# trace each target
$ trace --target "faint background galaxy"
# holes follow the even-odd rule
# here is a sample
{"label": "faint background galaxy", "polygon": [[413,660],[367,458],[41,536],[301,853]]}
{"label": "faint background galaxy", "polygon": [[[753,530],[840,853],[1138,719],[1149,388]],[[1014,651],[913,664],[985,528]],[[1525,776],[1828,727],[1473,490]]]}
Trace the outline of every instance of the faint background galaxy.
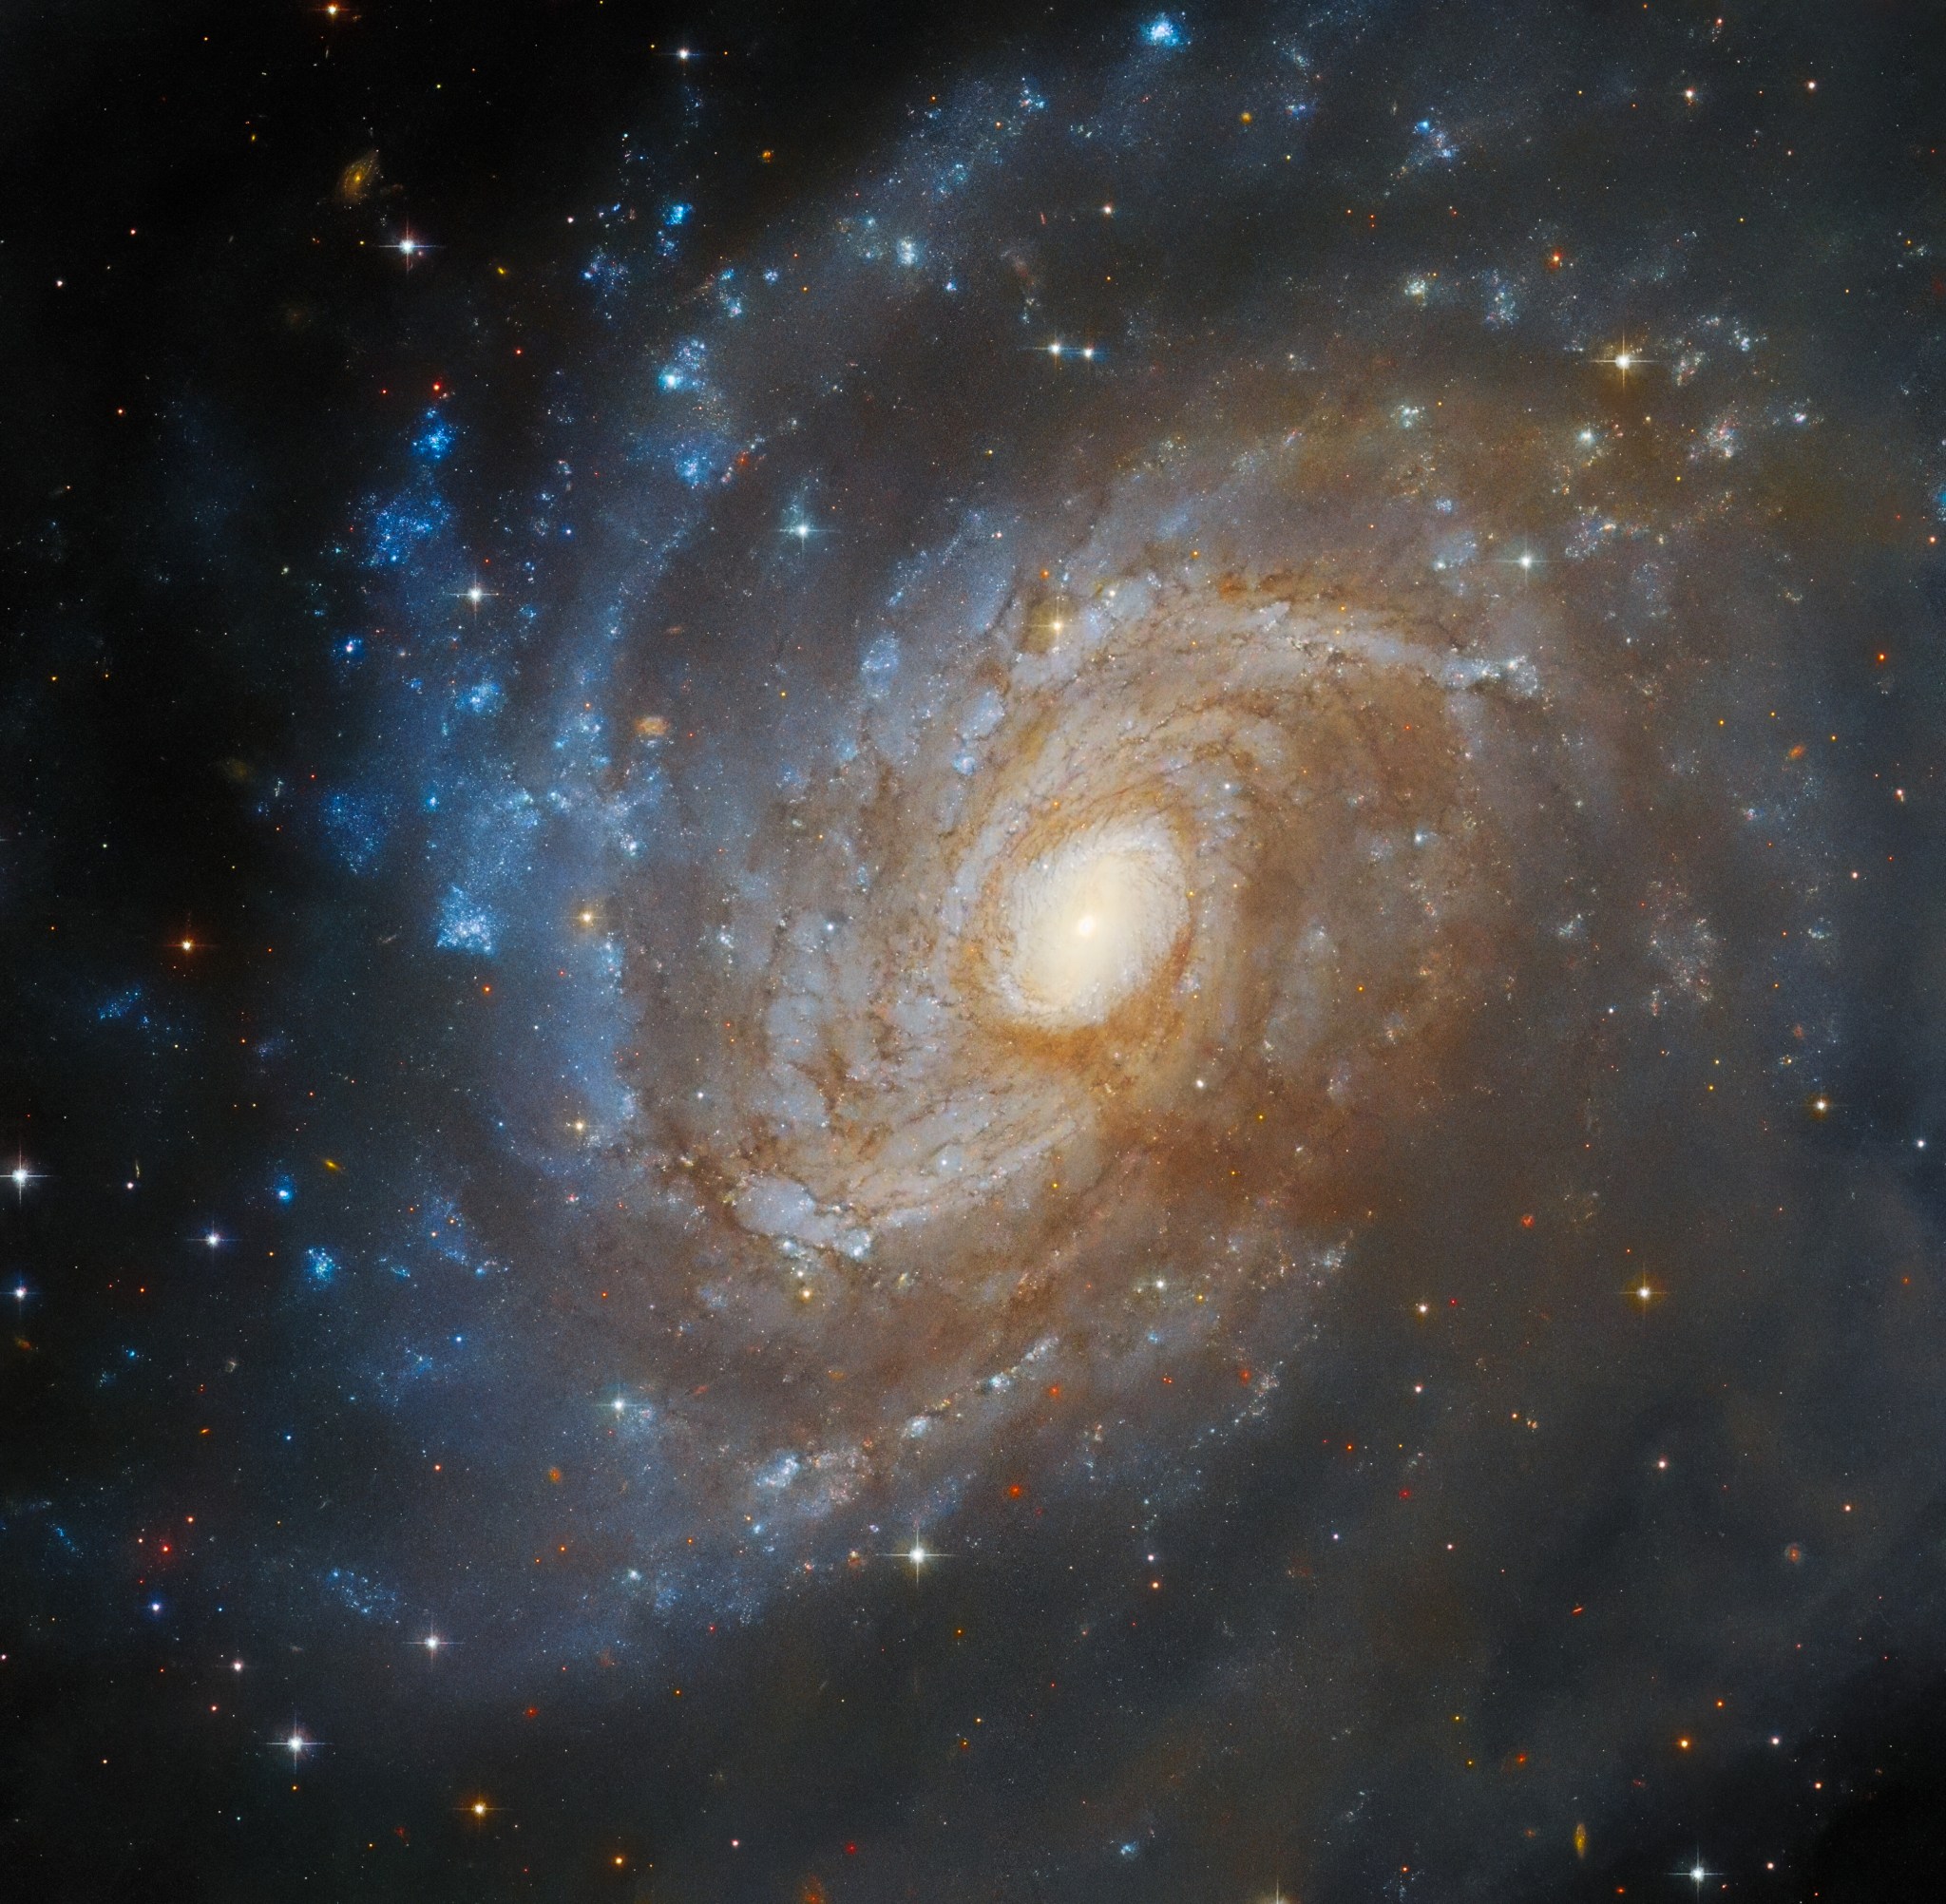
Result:
{"label": "faint background galaxy", "polygon": [[343,6],[16,10],[0,26],[6,693],[0,904],[10,1006],[0,1088],[2,1891],[37,1899],[1219,1900],[1929,1897],[1945,1860],[1946,1542],[1939,737],[1946,714],[1946,45],[1925,6],[1326,5],[982,10]]}

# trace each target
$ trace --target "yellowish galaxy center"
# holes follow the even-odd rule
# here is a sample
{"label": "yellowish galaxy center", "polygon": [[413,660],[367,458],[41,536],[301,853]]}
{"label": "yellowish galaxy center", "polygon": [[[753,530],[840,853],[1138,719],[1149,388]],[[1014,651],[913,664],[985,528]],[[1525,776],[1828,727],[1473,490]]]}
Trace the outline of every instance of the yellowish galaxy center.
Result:
{"label": "yellowish galaxy center", "polygon": [[1169,828],[1159,815],[1098,823],[1070,835],[1016,871],[1001,901],[1001,952],[996,987],[1008,1012],[1021,1020],[1052,1030],[1074,1030],[1101,1023],[1152,982],[1169,961],[1189,923],[1185,873]]}

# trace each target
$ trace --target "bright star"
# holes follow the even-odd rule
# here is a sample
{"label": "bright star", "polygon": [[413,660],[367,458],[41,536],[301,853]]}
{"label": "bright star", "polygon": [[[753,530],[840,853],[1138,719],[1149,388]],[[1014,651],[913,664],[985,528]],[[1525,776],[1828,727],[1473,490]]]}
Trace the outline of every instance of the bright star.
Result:
{"label": "bright star", "polygon": [[1654,361],[1642,355],[1635,348],[1624,341],[1609,351],[1608,354],[1594,361],[1617,370],[1625,384],[1631,372],[1650,364]]}

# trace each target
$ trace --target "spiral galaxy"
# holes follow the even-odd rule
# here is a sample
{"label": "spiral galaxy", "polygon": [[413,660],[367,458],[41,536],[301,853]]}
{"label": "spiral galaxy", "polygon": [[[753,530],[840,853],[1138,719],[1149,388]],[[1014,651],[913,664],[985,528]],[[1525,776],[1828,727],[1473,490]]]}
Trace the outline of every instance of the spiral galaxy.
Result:
{"label": "spiral galaxy", "polygon": [[[1456,238],[1452,169],[1487,142],[1477,87],[1422,119],[1378,109],[1308,154],[1357,35],[1277,34],[1241,104],[1232,62],[1171,23],[1052,96],[1032,80],[971,80],[833,195],[704,260],[685,200],[664,206],[653,261],[612,218],[588,277],[603,320],[656,316],[562,411],[553,472],[517,538],[497,527],[466,570],[432,530],[403,559],[414,590],[481,588],[498,630],[448,664],[449,709],[413,750],[438,948],[483,985],[476,1096],[506,1190],[467,1247],[506,1275],[523,1407],[489,1409],[509,1465],[558,1448],[529,1564],[600,1554],[523,1620],[533,1658],[593,1644],[663,1668],[696,1633],[811,1619],[856,1583],[1017,1569],[1083,1643],[1105,1618],[1084,1562],[1139,1540],[1140,1597],[1169,1591],[1167,1528],[1212,1491],[1262,1507],[1269,1541],[1201,1589],[1266,1634],[1240,1700],[1274,1736],[1290,1586],[1347,1569],[1292,1666],[1322,1726],[1440,1679],[1453,1579],[1506,1577],[1460,1496],[1498,1488],[1495,1436],[1588,1422],[1521,1455],[1549,1501],[1581,1498],[1566,1450],[1627,1442],[1628,1403],[1578,1347],[1656,1317],[1692,1242],[1665,1235],[1655,1188],[1675,1171],[1750,1188],[1764,1168],[1686,1114],[1682,1161],[1654,1160],[1637,1081],[1693,1057],[1697,1102],[1794,1088],[1831,1050],[1828,794],[1775,733],[1817,731],[1821,678],[1787,665],[1816,550],[1851,530],[1805,512],[1835,454],[1811,360],[1658,227],[1597,275],[1555,238]],[[1516,87],[1492,121],[1534,128],[1533,169],[1573,163],[1539,92]],[[409,539],[445,493],[422,475],[372,519]],[[1108,1779],[1118,1818],[1141,1809],[1134,1761]],[[1362,1611],[1402,1599],[1381,1642],[1357,1637]],[[1207,239],[1182,181],[1231,210]],[[1363,1802],[1319,1770],[1312,1803]]]}
{"label": "spiral galaxy", "polygon": [[[1556,1898],[1704,1885],[1841,1894],[1806,1845],[1885,1796],[1937,1709],[1941,1298],[1937,786],[1946,491],[1936,106],[1914,10],[1709,11],[1382,1],[1026,14],[713,9],[680,42],[616,0],[426,24],[317,9],[297,96],[269,104],[277,21],[188,48],[239,76],[205,114],[135,58],[113,85],[210,139],[152,210],[126,203],[88,23],[87,110],[48,94],[104,202],[0,251],[10,314],[36,280],[73,407],[21,441],[22,679],[0,827],[0,914],[26,1000],[9,1130],[14,1382],[0,1511],[0,1679],[10,1827],[29,1835],[34,1895],[685,1898],[835,1904]],[[477,115],[473,147],[441,159],[442,113]],[[127,299],[125,353],[96,321]]]}
{"label": "spiral galaxy", "polygon": [[643,1003],[710,1029],[695,1060],[699,1088],[673,1099],[663,1168],[725,1257],[715,1296],[772,1354],[868,1370],[825,1416],[826,1444],[780,1451],[766,1474],[897,1474],[902,1445],[949,1438],[972,1455],[1007,1414],[1044,1409],[1048,1392],[1109,1402],[1162,1361],[1264,1387],[1273,1380],[1294,1302],[1345,1201],[1348,1133],[1421,1115],[1453,1045],[1506,975],[1517,801],[1536,784],[1541,676],[1487,616],[1436,616],[1335,600],[1298,568],[1257,576],[1214,572],[1195,550],[1169,568],[1130,569],[1113,524],[1059,567],[1023,579],[997,618],[912,684],[889,644],[867,656],[863,688],[830,753],[762,818],[714,931],[715,957]]}
{"label": "spiral galaxy", "polygon": [[[1179,1489],[1194,1450],[1244,1449],[1307,1355],[1382,1211],[1412,1209],[1478,1107],[1517,1098],[1555,1133],[1596,1120],[1618,995],[1696,1011],[1723,982],[1725,921],[1753,904],[1757,868],[1692,846],[1737,801],[1741,764],[1708,752],[1714,706],[1766,690],[1787,545],[1774,510],[1822,456],[1814,410],[1710,386],[1781,381],[1749,325],[1705,303],[1671,306],[1650,349],[1562,276],[1345,257],[1333,295],[1288,242],[1266,236],[1232,287],[1234,336],[1196,327],[1225,260],[1185,233],[1167,170],[1063,187],[1054,223],[1080,265],[1154,288],[1118,334],[1042,346],[1052,298],[1090,308],[1018,193],[1112,123],[1179,138],[1197,114],[1155,120],[1154,88],[1184,48],[1149,41],[1072,98],[1065,128],[1035,85],[969,86],[824,219],[717,263],[674,335],[617,366],[620,422],[571,427],[537,533],[577,546],[578,603],[564,617],[521,583],[549,657],[490,684],[525,712],[448,726],[442,942],[493,960],[509,1000],[492,1079],[506,1137],[567,1196],[569,1229],[505,1243],[568,1252],[603,1305],[563,1373],[613,1372],[639,1506],[601,1512],[638,1560],[620,1604],[765,1606],[903,1531],[972,1540],[995,1487]],[[1317,97],[1312,56],[1281,41],[1275,80],[1291,150],[1237,146],[1236,192],[1284,191]],[[1437,211],[1437,138],[1400,126],[1383,192]],[[631,272],[617,250],[594,281],[627,310]],[[1807,862],[1822,849],[1809,811],[1779,850]],[[518,742],[486,770],[463,754],[469,735]],[[1184,102],[1221,92],[1221,64],[1195,66]],[[1669,367],[1651,411],[1634,409],[1650,363]]]}

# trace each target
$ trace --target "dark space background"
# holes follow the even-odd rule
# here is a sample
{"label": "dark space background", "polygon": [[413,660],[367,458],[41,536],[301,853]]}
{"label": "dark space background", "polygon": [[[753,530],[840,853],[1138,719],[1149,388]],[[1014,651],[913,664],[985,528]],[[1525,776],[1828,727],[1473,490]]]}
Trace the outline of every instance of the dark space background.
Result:
{"label": "dark space background", "polygon": [[[24,1899],[1935,1896],[1946,1868],[1939,739],[1946,711],[1946,30],[1898,4],[1072,8],[13,7],[0,19],[0,1892]],[[1535,431],[1613,403],[1585,359],[1628,349],[1673,387],[1680,332],[1708,314],[1713,364],[1776,352],[1775,388],[1723,413],[1752,438],[1778,405],[1808,407],[1820,447],[1727,488],[1708,538],[1673,557],[1680,604],[1729,603],[1727,788],[1817,747],[1765,821],[1790,863],[1762,888],[1738,870],[1734,800],[1676,816],[1614,770],[1631,867],[1675,833],[1723,883],[1699,900],[1720,978],[1592,1056],[1542,1010],[1492,1019],[1448,1062],[1494,1088],[1455,1087],[1369,1168],[1368,1221],[1273,1404],[1245,1431],[1200,1441],[1175,1414],[1132,1406],[1132,1467],[1085,1497],[1049,1468],[1016,1509],[969,1486],[926,1511],[945,1557],[908,1567],[891,1549],[823,1589],[703,1533],[736,1511],[706,1454],[639,1507],[578,1461],[577,1420],[651,1380],[640,1317],[608,1324],[609,1242],[569,1229],[568,1164],[506,1133],[562,1077],[599,1070],[641,995],[599,991],[552,1017],[541,1052],[469,1016],[520,926],[472,927],[426,856],[486,851],[494,800],[473,761],[543,757],[603,600],[709,602],[716,505],[619,451],[581,547],[525,525],[551,516],[561,472],[661,427],[652,420],[716,263],[789,253],[896,170],[929,108],[933,158],[976,157],[988,91],[1181,88],[1185,118],[1150,136],[1015,145],[967,190],[962,332],[922,339],[858,266],[847,297],[802,335],[777,330],[722,372],[721,442],[783,438],[763,409],[842,445],[750,507],[786,517],[803,497],[880,487],[809,690],[851,679],[892,526],[941,543],[956,446],[1013,458],[1021,513],[1076,445],[1126,458],[1171,429],[1220,443],[1263,416],[1281,354],[1335,366],[1364,401],[1411,356],[1396,288],[1441,246],[1473,287],[1427,354],[1491,486]],[[1019,266],[1005,228],[1122,166],[1134,209],[1124,310],[1111,272],[1034,259],[1037,347],[1052,323],[1173,364],[1166,400],[1026,387],[1013,334]],[[681,828],[740,838],[754,789],[805,733],[748,711],[770,627],[725,614],[661,684],[722,717]],[[1267,184],[1192,122],[1302,39],[1303,162]],[[1439,1514],[1474,1561],[1436,1578],[1401,1518],[1408,1403],[1426,1380],[1468,1397],[1433,1446]],[[410,711],[456,626],[512,682],[493,742]],[[1553,1113],[1605,1065],[1593,1163]],[[559,901],[542,856],[497,885],[504,921]],[[1397,1319],[1428,1291],[1459,1318],[1437,1347],[1405,1346]],[[899,420],[846,410],[842,369],[903,391]],[[709,1551],[652,1609],[614,1584]],[[429,788],[467,810],[470,846],[427,818]],[[1332,441],[1357,445],[1383,421],[1348,398]],[[611,1189],[636,1167],[625,1136],[588,1168]]]}

